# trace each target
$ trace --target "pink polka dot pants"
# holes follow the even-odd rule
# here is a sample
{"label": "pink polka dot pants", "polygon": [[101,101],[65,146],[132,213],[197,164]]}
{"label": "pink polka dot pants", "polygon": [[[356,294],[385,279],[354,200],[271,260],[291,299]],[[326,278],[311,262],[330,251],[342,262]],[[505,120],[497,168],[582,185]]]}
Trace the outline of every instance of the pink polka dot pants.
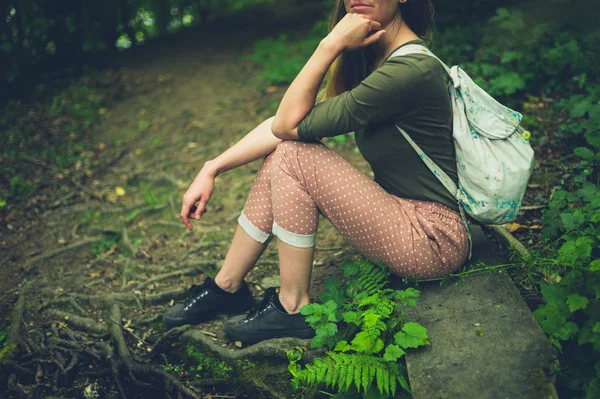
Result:
{"label": "pink polka dot pants", "polygon": [[459,269],[468,256],[468,240],[466,231],[459,214],[439,203],[400,198],[389,193],[321,142],[303,142],[295,140],[283,140],[272,153],[265,157],[250,192],[246,203],[238,219],[239,224],[250,236],[263,244],[275,236],[286,243],[298,247],[314,247],[320,213],[370,261],[380,260],[387,265],[394,274],[411,279],[424,279],[440,277]]}

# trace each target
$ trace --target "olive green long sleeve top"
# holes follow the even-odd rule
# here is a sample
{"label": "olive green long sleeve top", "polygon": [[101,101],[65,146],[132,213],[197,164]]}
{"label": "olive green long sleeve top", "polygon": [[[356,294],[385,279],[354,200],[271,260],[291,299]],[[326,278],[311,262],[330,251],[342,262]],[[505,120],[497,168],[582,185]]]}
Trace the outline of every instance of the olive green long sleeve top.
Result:
{"label": "olive green long sleeve top", "polygon": [[[372,168],[375,182],[388,192],[399,197],[427,201],[437,201],[458,212],[457,202],[419,157],[394,124],[403,128],[425,153],[457,183],[456,159],[452,135],[452,108],[442,68],[437,60],[425,54],[411,54],[392,57],[376,69],[357,86],[337,96],[317,103],[300,123],[297,129],[299,141],[312,141],[355,131],[356,143],[362,155]],[[404,44],[424,44],[423,40],[414,40]]]}

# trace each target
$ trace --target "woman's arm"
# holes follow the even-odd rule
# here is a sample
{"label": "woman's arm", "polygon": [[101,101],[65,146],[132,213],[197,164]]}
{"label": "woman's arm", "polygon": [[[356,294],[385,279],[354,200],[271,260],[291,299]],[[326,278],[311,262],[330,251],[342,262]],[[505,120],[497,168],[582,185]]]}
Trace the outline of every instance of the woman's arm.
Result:
{"label": "woman's arm", "polygon": [[228,170],[244,165],[269,154],[273,151],[282,140],[274,136],[271,130],[274,116],[261,123],[234,145],[215,158],[206,162],[205,167],[214,174],[214,178]]}
{"label": "woman's arm", "polygon": [[273,125],[273,134],[277,137],[283,139],[297,139],[297,126],[308,113],[311,109],[315,102],[318,90],[327,71],[332,63],[341,52],[337,44],[323,39],[316,50],[289,87],[284,96],[278,108]]}
{"label": "woman's arm", "polygon": [[[286,92],[278,108],[272,128],[275,136],[282,139],[298,139],[297,127],[314,105],[318,90],[327,71],[335,59],[345,50],[353,50],[371,45],[381,38],[385,32],[378,22],[370,20],[359,14],[346,14],[334,28],[321,42],[309,60],[294,80]],[[372,31],[376,32],[369,36]]]}
{"label": "woman's arm", "polygon": [[206,162],[183,197],[182,209],[180,215],[184,223],[188,229],[192,230],[192,226],[190,222],[190,218],[200,220],[212,195],[214,188],[214,181],[216,176],[226,171],[251,162],[274,151],[281,140],[272,134],[271,128],[273,116],[260,124],[237,143],[217,157],[212,160]]}

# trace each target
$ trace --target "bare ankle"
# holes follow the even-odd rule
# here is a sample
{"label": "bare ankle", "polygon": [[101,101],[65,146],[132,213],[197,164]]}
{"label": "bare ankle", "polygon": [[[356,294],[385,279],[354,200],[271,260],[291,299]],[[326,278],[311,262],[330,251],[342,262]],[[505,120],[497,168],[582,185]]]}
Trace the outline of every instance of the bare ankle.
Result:
{"label": "bare ankle", "polygon": [[242,285],[242,281],[229,278],[221,278],[218,276],[216,276],[214,282],[215,280],[215,284],[223,290],[227,292],[232,293],[236,292]]}
{"label": "bare ankle", "polygon": [[293,314],[298,313],[300,308],[305,305],[309,303],[309,297],[307,294],[303,295],[296,295],[284,294],[280,292],[279,296],[280,302],[284,308],[289,314]]}

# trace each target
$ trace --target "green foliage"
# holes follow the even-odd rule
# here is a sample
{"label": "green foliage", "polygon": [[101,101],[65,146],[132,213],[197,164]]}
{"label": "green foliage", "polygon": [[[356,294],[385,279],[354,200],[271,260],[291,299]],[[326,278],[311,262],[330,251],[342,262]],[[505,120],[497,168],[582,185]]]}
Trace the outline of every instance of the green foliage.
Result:
{"label": "green foliage", "polygon": [[312,391],[323,386],[339,393],[361,393],[378,397],[395,397],[398,384],[405,390],[410,392],[405,376],[404,366],[399,361],[408,349],[430,344],[425,328],[417,323],[404,321],[406,306],[414,306],[420,293],[417,289],[394,290],[387,287],[389,273],[383,264],[362,260],[348,261],[343,264],[344,275],[350,278],[343,288],[340,281],[329,277],[325,283],[327,290],[319,295],[320,303],[308,304],[299,310],[317,333],[311,342],[311,348],[326,348],[327,357],[319,358],[303,367],[299,364],[303,352],[298,348],[288,353],[289,369],[293,376],[292,383],[294,387]]}
{"label": "green foliage", "polygon": [[26,200],[36,189],[39,183],[31,171],[32,164],[28,160],[32,159],[50,165],[62,172],[71,167],[83,172],[90,164],[91,151],[87,151],[84,146],[84,139],[91,129],[103,121],[102,97],[87,84],[89,80],[85,78],[71,86],[58,92],[51,97],[48,105],[36,104],[25,104],[18,101],[9,101],[0,113],[0,150],[0,196],[3,203],[2,207],[16,207],[23,206]]}
{"label": "green foliage", "polygon": [[116,245],[120,242],[120,235],[107,235],[100,240],[96,242],[92,245],[92,252],[94,256],[99,256],[106,252],[111,248]]}
{"label": "green foliage", "polygon": [[5,326],[7,327],[0,327],[0,349],[4,348],[6,345],[6,340],[7,340],[10,329],[10,326]]}
{"label": "green foliage", "polygon": [[195,373],[196,378],[203,377],[207,375],[216,380],[221,381],[228,381],[231,377],[233,368],[227,363],[209,356],[202,352],[192,345],[187,345],[185,349],[188,357],[192,363],[191,371]]}
{"label": "green foliage", "polygon": [[17,348],[18,349],[16,344],[5,345],[1,350],[0,348],[0,366],[2,366],[6,364],[11,361],[17,352]]}
{"label": "green foliage", "polygon": [[582,159],[570,171],[568,178],[563,180],[563,185],[557,188],[547,210],[543,211],[544,233],[550,239],[557,240],[558,246],[548,248],[543,255],[542,260],[554,260],[539,268],[545,268],[547,273],[559,276],[555,284],[539,283],[545,303],[535,311],[534,315],[552,342],[561,353],[568,354],[569,363],[561,370],[559,382],[567,386],[578,395],[583,393],[587,399],[600,396],[600,375],[592,371],[600,369],[600,312],[598,307],[600,296],[600,200],[600,186],[598,178],[598,160],[600,160],[600,144],[587,140],[591,147],[577,147],[574,152]]}
{"label": "green foliage", "polygon": [[327,34],[327,25],[325,21],[318,21],[304,39],[296,40],[290,39],[288,35],[282,34],[275,38],[269,38],[261,40],[255,43],[253,53],[248,56],[248,59],[254,62],[264,70],[259,74],[262,86],[285,84],[291,83],[300,71],[316,48],[320,41]]}

